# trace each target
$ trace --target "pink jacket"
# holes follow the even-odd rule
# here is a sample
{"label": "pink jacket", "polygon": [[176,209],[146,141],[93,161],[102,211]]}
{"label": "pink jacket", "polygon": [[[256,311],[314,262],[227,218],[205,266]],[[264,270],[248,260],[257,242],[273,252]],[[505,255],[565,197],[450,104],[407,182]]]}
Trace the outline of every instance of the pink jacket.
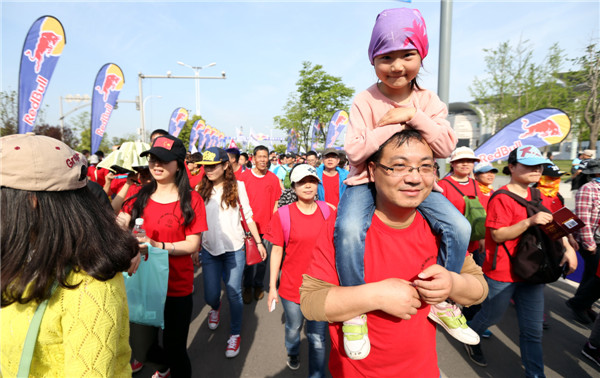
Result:
{"label": "pink jacket", "polygon": [[[365,161],[388,139],[396,133],[404,129],[405,125],[397,124],[374,128],[378,121],[392,108],[408,106],[408,104],[401,105],[385,97],[375,84],[357,95],[351,107],[349,124],[344,147],[350,163],[350,173],[345,183],[349,185],[360,185],[368,182]],[[416,114],[406,125],[420,132],[433,151],[436,158],[447,158],[455,148],[457,141],[455,133],[446,119],[448,113],[446,105],[432,92],[425,89],[412,91],[410,102],[416,109]]]}

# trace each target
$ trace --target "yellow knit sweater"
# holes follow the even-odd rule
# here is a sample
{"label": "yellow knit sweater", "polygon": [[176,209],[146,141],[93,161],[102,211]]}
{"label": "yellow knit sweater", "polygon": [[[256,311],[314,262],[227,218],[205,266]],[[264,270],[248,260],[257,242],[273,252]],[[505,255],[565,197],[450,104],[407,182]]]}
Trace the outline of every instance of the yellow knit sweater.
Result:
{"label": "yellow knit sweater", "polygon": [[[33,356],[30,377],[131,377],[128,312],[127,300],[123,277],[120,273],[106,282],[99,281],[82,272],[76,273],[72,272],[67,279],[69,283],[83,282],[78,288],[71,290],[58,287],[49,302],[42,321]],[[23,305],[15,303],[0,310],[1,337],[0,346],[0,364],[2,377],[12,377],[16,376],[26,334],[37,304],[31,303]]]}

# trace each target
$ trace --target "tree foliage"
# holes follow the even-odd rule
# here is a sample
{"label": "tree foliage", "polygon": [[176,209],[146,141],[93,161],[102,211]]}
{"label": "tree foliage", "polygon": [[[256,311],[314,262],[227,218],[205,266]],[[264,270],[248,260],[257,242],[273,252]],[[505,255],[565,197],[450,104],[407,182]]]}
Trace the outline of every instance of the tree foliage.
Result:
{"label": "tree foliage", "polygon": [[581,107],[582,117],[585,123],[584,127],[582,131],[589,135],[590,148],[595,149],[596,144],[600,127],[600,49],[597,44],[592,43],[586,47],[586,51],[584,55],[578,58],[574,59],[574,62],[579,65],[579,70],[573,76],[573,81],[576,85],[575,87]]}
{"label": "tree foliage", "polygon": [[[4,136],[18,133],[18,92],[13,90],[11,91],[0,91],[0,136]],[[43,124],[46,105],[38,114],[36,120],[36,124]]]}
{"label": "tree foliage", "polygon": [[34,133],[37,135],[43,135],[57,139],[62,141],[70,147],[75,149],[79,142],[75,134],[70,128],[65,126],[61,131],[61,126],[53,126],[46,124],[37,125],[34,129]]}
{"label": "tree foliage", "polygon": [[337,110],[348,110],[350,101],[355,91],[343,83],[341,78],[330,75],[325,72],[322,65],[315,65],[305,60],[299,73],[299,79],[296,84],[296,92],[291,93],[283,109],[284,115],[274,117],[274,122],[277,128],[285,131],[289,135],[292,128],[298,132],[298,148],[303,147],[308,151],[311,140],[311,130],[314,120],[318,118],[322,126],[318,141],[323,143],[327,134],[327,126],[330,119]]}
{"label": "tree foliage", "polygon": [[483,78],[475,77],[470,90],[477,103],[481,105],[489,116],[488,123],[494,133],[513,120],[525,114],[541,108],[550,107],[560,108],[570,115],[577,111],[573,103],[574,93],[574,88],[561,79],[561,71],[567,59],[563,50],[556,43],[550,47],[546,56],[541,63],[534,62],[533,57],[534,50],[529,41],[520,41],[515,48],[508,41],[500,43],[496,49],[484,49],[485,54],[486,74]]}

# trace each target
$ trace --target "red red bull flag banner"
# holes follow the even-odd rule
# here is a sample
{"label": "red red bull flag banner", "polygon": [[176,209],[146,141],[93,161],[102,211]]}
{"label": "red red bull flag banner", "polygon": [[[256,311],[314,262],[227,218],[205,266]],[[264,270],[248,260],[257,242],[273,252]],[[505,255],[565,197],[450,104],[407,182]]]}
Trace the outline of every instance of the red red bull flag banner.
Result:
{"label": "red red bull flag banner", "polygon": [[62,25],[59,20],[51,16],[44,16],[39,18],[34,22],[26,36],[21,57],[19,80],[19,96],[18,133],[32,132],[50,80],[59,58],[66,43],[66,36]]}
{"label": "red red bull flag banner", "polygon": [[200,133],[200,135],[198,143],[198,150],[201,151],[204,147],[208,148],[207,145],[208,145],[209,137],[211,129],[211,126],[207,125],[206,124],[204,128]]}
{"label": "red red bull flag banner", "polygon": [[326,139],[325,148],[329,148],[333,147],[336,141],[344,129],[349,123],[349,117],[347,112],[343,110],[338,110],[332,117],[329,124],[328,129],[327,137]]}
{"label": "red red bull flag banner", "polygon": [[181,107],[175,109],[171,115],[168,130],[169,134],[175,137],[179,137],[178,136],[185,124],[188,118],[188,112],[185,108]]}
{"label": "red red bull flag banner", "polygon": [[116,103],[121,90],[125,81],[123,73],[121,69],[118,65],[111,63],[106,63],[99,71],[96,77],[92,98],[91,121],[91,150],[94,154],[99,148],[112,112]]}
{"label": "red red bull flag banner", "polygon": [[543,108],[527,114],[512,122],[506,126],[487,141],[475,151],[475,155],[484,162],[491,162],[499,160],[505,160],[511,151],[523,145],[532,145],[539,148],[549,145],[559,143],[566,138],[570,131],[571,127],[571,122],[567,114],[559,109],[551,108]]}
{"label": "red red bull flag banner", "polygon": [[203,133],[206,127],[204,120],[197,120],[193,125],[190,134],[189,148],[189,152],[194,153],[198,152],[200,150],[196,146],[200,138],[204,139],[204,135]]}

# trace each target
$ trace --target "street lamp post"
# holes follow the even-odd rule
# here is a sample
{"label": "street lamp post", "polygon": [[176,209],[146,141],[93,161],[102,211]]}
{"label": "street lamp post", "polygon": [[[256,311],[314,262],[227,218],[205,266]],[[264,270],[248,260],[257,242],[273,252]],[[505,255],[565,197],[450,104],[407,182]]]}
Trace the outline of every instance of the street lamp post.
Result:
{"label": "street lamp post", "polygon": [[163,97],[159,95],[151,95],[146,97],[145,97],[142,103],[142,105],[140,109],[141,113],[142,120],[141,125],[139,132],[140,136],[142,142],[145,142],[146,138],[145,137],[146,132],[145,127],[145,107],[147,100],[153,97],[161,99]]}
{"label": "street lamp post", "polygon": [[[200,76],[199,72],[203,69],[217,65],[214,62],[204,66],[192,66],[184,63],[178,60],[177,64],[190,68],[195,71],[194,72],[196,77]],[[198,79],[196,79],[195,82],[195,89],[196,115],[199,116],[200,114],[200,83]]]}

